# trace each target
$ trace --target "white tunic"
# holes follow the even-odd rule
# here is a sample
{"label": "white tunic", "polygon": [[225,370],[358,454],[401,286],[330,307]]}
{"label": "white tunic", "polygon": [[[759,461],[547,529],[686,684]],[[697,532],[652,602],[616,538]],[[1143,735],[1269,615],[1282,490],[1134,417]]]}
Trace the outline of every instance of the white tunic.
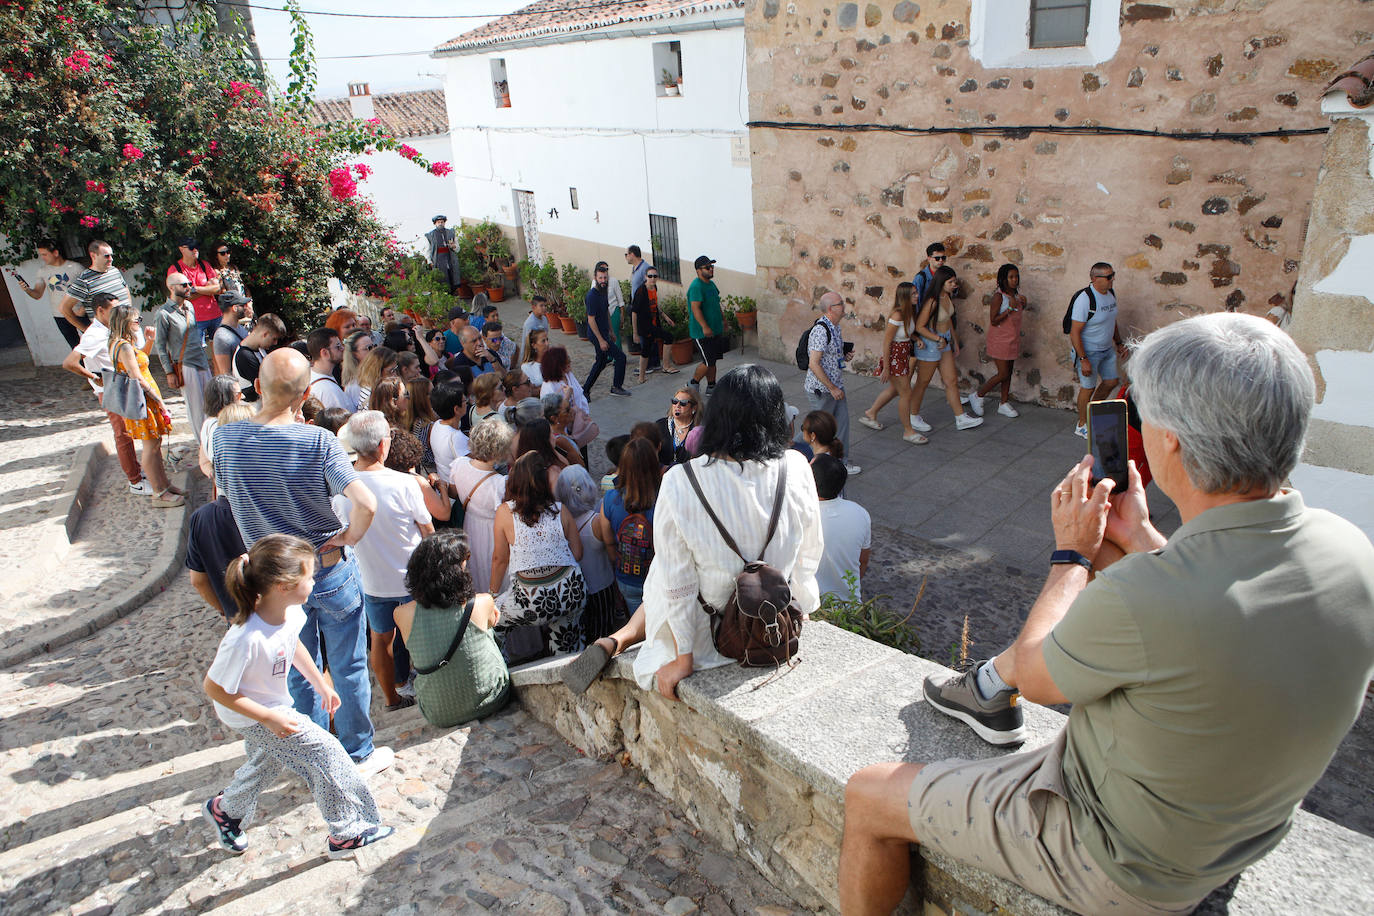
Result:
{"label": "white tunic", "polygon": [[[655,556],[645,582],[643,605],[646,615],[646,639],[633,663],[636,680],[644,690],[653,690],[656,671],[681,654],[692,653],[695,670],[731,663],[714,648],[708,618],[697,603],[697,592],[713,607],[722,607],[744,562],[728,547],[698,499],[681,466],[674,466],[664,475],[654,515]],[[801,453],[789,448],[781,459],[769,462],[708,461],[706,456],[693,459],[691,465],[714,511],[749,560],[755,559],[767,533],[781,462],[787,462],[787,484],[778,527],[763,559],[786,574],[799,608],[808,614],[820,607],[816,573],[823,550],[819,503],[810,467]]]}

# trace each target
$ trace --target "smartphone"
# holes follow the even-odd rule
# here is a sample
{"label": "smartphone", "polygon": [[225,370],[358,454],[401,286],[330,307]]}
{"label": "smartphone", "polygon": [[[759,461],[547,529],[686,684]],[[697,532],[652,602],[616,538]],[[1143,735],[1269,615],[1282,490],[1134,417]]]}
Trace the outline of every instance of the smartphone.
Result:
{"label": "smartphone", "polygon": [[1095,486],[1100,480],[1110,478],[1115,482],[1114,492],[1123,492],[1129,484],[1128,463],[1128,440],[1127,401],[1119,399],[1091,401],[1088,406],[1088,428],[1090,447],[1093,463],[1091,482]]}

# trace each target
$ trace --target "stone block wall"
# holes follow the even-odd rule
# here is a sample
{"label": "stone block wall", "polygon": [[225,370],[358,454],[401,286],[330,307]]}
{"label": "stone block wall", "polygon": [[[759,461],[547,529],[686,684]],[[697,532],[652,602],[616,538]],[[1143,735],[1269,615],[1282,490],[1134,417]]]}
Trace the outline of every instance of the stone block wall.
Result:
{"label": "stone block wall", "polygon": [[[1308,211],[1322,157],[1323,135],[1255,138],[1245,143],[1102,134],[1101,127],[1196,133],[1321,129],[1329,124],[1316,105],[1323,84],[1374,40],[1368,5],[1360,0],[1202,0],[1122,4],[1119,47],[1111,59],[1089,67],[987,68],[971,54],[969,0],[852,4],[761,0],[746,12],[760,335],[768,355],[784,359],[827,288],[840,290],[851,308],[844,331],[857,342],[854,369],[870,369],[881,350],[881,329],[898,282],[915,274],[930,241],[944,241],[962,281],[960,373],[980,381],[993,371],[983,351],[988,301],[1000,263],[1016,263],[1031,304],[1012,390],[1016,398],[1062,404],[1074,393],[1061,317],[1071,294],[1086,284],[1090,264],[1103,259],[1116,265],[1123,329],[1140,335],[1177,318],[1226,308],[1264,314],[1295,281]],[[947,129],[950,133],[892,132],[892,126]],[[758,122],[801,122],[809,129],[760,126]]]}

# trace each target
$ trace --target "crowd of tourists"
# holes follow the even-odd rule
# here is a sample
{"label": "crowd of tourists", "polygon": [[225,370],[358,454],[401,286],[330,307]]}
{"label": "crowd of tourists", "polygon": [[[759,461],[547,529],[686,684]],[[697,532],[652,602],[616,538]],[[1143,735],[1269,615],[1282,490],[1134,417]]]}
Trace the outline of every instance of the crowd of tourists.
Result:
{"label": "crowd of tourists", "polygon": [[[772,660],[795,655],[797,630],[827,594],[858,597],[873,541],[867,512],[842,496],[849,476],[843,299],[830,292],[798,348],[809,412],[788,405],[772,371],[749,363],[716,373],[726,349],[712,259],[700,256],[687,300],[698,366],[659,411],[620,434],[604,436],[591,407],[600,370],[613,366],[612,395],[628,395],[604,262],[587,299],[594,366],[579,383],[537,299],[513,339],[494,310],[453,309],[445,329],[427,329],[385,307],[374,317],[341,308],[296,340],[277,316],[256,314],[226,245],[201,262],[197,240],[185,239],[167,273],[168,298],[145,329],[103,241],[65,292],[60,317],[78,331],[67,365],[101,394],[131,491],[162,507],[182,504],[161,453],[172,419],[147,357],[157,354],[168,387],[182,391],[214,498],[192,515],[186,560],[197,590],[229,625],[203,682],[220,718],[243,736],[248,760],[201,811],[224,849],[242,854],[259,796],[286,766],[306,779],[329,827],[328,854],[344,857],[391,834],[365,781],[392,763],[392,750],[374,743],[373,682],[388,713],[415,705],[433,725],[449,727],[499,711],[511,697],[510,665],[539,656],[567,656],[559,672],[571,691],[586,692],[616,655],[638,646],[630,666],[640,687],[672,699],[692,672],[752,658],[728,637],[732,623],[771,608]],[[1286,482],[1298,459],[1316,388],[1305,358],[1285,334],[1256,317],[1218,314],[1177,322],[1137,343],[1131,361],[1143,459],[1185,523],[1170,539],[1152,527],[1136,462],[1125,488],[1092,479],[1090,457],[1069,471],[1050,497],[1056,544],[1049,577],[1016,642],[1000,655],[923,685],[926,702],[997,746],[1026,740],[1019,699],[1074,704],[1067,726],[1047,747],[983,762],[887,763],[861,768],[848,783],[838,885],[843,913],[891,913],[907,890],[911,843],[925,844],[1010,879],[1077,912],[1180,913],[1274,847],[1356,715],[1374,667],[1374,547],[1348,523],[1306,506]],[[981,423],[982,398],[998,392],[1002,416],[1017,416],[1008,394],[1024,297],[1014,265],[999,270],[987,350],[999,370],[961,403],[953,368],[959,342],[952,297],[958,281],[937,244],[913,282],[899,285],[883,343],[883,391],[861,423],[895,398],[906,441],[925,442],[921,398],[938,369],[959,430]],[[1080,406],[1116,390],[1124,345],[1116,328],[1111,266],[1100,262],[1064,317],[1080,380]],[[641,376],[662,369],[660,313],[635,321]],[[656,273],[632,246],[633,303],[654,302]],[[612,470],[597,480],[588,457],[599,440]],[[1275,679],[1274,671],[1296,666],[1306,677]]]}

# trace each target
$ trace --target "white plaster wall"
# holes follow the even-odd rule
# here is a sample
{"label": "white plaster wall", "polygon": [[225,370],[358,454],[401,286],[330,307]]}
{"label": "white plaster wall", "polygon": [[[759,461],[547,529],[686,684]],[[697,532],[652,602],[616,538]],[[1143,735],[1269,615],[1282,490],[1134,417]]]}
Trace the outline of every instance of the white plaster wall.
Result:
{"label": "white plaster wall", "polygon": [[1121,0],[1091,0],[1085,47],[1029,48],[1030,0],[974,0],[970,13],[969,50],[972,57],[987,67],[1030,68],[1091,66],[1113,58],[1121,44],[1120,17]]}
{"label": "white plaster wall", "polygon": [[1336,468],[1300,464],[1290,476],[1291,482],[1302,494],[1305,503],[1309,506],[1328,510],[1350,521],[1362,530],[1367,537],[1374,541],[1374,477]]}
{"label": "white plaster wall", "polygon": [[[423,243],[423,234],[432,228],[432,216],[442,213],[450,217],[450,226],[455,222],[458,204],[456,188],[451,178],[435,176],[393,152],[375,152],[371,155],[357,156],[351,163],[363,163],[372,168],[374,172],[359,185],[360,192],[373,199],[375,211],[381,220],[396,227],[396,237],[404,247],[419,248]],[[403,139],[430,162],[449,161],[452,157],[452,147],[446,134]]]}
{"label": "white plaster wall", "polygon": [[[509,226],[517,222],[512,190],[533,191],[542,232],[620,246],[636,243],[649,252],[649,212],[677,218],[680,255],[687,261],[704,252],[719,260],[721,269],[754,272],[751,182],[748,160],[732,157],[732,138],[744,139],[747,108],[743,75],[744,42],[742,25],[721,30],[621,37],[449,57],[446,90],[452,134],[452,155],[460,216],[471,219],[491,218]],[[684,89],[679,97],[657,97],[653,43],[671,40],[682,42]],[[491,58],[505,58],[512,106],[498,110],[491,89]],[[572,211],[568,188],[577,187],[581,209]]]}

